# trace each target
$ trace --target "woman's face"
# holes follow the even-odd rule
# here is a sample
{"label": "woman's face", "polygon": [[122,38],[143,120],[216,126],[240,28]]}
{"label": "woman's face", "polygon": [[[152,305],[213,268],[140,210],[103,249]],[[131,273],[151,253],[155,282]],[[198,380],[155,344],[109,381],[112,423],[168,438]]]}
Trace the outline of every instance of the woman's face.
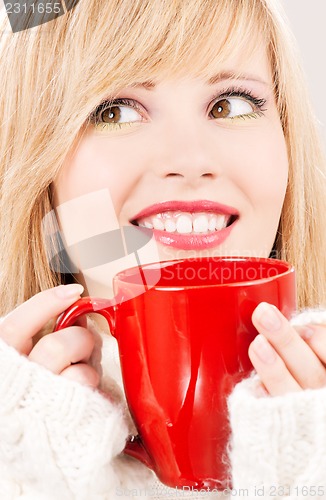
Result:
{"label": "woman's face", "polygon": [[[248,63],[244,63],[241,54],[221,66],[219,74],[206,81],[190,77],[176,80],[162,81],[153,86],[145,82],[136,82],[120,91],[113,101],[102,104],[94,112],[74,154],[70,155],[54,184],[55,205],[58,209],[61,227],[69,244],[121,226],[141,225],[152,228],[159,260],[198,256],[233,255],[268,256],[272,248],[278,226],[288,179],[288,161],[285,141],[273,93],[271,72],[266,52],[261,48]],[[99,192],[96,217],[87,217],[87,200],[94,200]],[[70,207],[74,207],[83,215],[78,219],[71,217]],[[234,80],[230,74],[241,69],[242,77]]]}

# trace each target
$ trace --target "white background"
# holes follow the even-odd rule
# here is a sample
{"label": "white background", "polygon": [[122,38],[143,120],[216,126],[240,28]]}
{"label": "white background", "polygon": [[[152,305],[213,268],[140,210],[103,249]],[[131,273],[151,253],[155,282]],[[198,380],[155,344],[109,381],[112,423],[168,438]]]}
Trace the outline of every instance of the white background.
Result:
{"label": "white background", "polygon": [[302,58],[303,65],[307,78],[313,105],[320,125],[320,129],[326,152],[326,0],[282,0],[285,9],[289,19],[291,27],[298,42]]}

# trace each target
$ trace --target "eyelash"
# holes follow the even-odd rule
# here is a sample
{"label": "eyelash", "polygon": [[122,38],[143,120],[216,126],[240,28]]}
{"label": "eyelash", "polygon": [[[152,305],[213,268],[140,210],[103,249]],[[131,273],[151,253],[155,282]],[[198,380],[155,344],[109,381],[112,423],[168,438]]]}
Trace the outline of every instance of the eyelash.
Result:
{"label": "eyelash", "polygon": [[256,110],[249,114],[238,115],[234,117],[226,118],[229,120],[241,119],[252,118],[256,118],[260,116],[263,116],[267,109],[263,109],[266,103],[266,99],[257,97],[251,90],[242,88],[233,87],[229,87],[211,98],[209,103],[214,103],[210,106],[211,110],[218,101],[222,99],[227,99],[231,97],[239,97],[244,99],[248,101],[253,104]]}
{"label": "eyelash", "polygon": [[[257,109],[249,114],[238,115],[234,117],[225,118],[229,120],[252,118],[256,118],[260,116],[263,116],[265,111],[264,106],[266,103],[266,99],[260,98],[254,95],[251,90],[243,89],[245,88],[230,87],[215,95],[210,100],[210,113],[215,104],[222,99],[227,99],[231,97],[239,97],[249,101]],[[131,126],[135,122],[115,123],[104,123],[99,120],[100,114],[106,109],[111,106],[127,106],[134,109],[140,113],[145,110],[139,106],[135,100],[126,98],[119,98],[112,100],[106,100],[99,104],[89,117],[89,122],[94,125],[103,129],[110,128],[111,130],[115,128],[121,128],[127,125]],[[211,118],[216,120],[216,118]]]}
{"label": "eyelash", "polygon": [[95,110],[91,114],[89,117],[89,122],[94,125],[103,129],[110,128],[111,130],[115,128],[121,128],[127,125],[131,125],[133,124],[128,122],[124,123],[106,123],[99,121],[99,117],[102,112],[109,107],[127,106],[141,113],[144,109],[139,106],[136,101],[132,99],[122,98],[119,98],[111,100],[106,100],[99,104]]}

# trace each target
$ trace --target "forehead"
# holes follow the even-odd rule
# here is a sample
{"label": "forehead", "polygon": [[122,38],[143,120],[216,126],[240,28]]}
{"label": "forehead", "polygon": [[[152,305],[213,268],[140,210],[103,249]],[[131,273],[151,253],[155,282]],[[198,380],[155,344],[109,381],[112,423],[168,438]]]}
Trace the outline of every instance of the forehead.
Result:
{"label": "forehead", "polygon": [[[214,85],[222,81],[238,79],[243,81],[247,80],[268,86],[272,86],[272,71],[267,48],[261,42],[256,51],[249,53],[239,50],[234,54],[219,61],[214,61],[210,67],[206,67],[204,72],[205,76],[205,82],[209,85]],[[151,90],[155,89],[156,85],[162,81],[159,74],[156,79],[131,82],[128,86],[143,88],[147,90]],[[199,78],[202,80],[204,75],[198,69],[184,68],[184,71],[177,76],[183,78]],[[176,75],[168,75],[165,79],[169,79]]]}
{"label": "forehead", "polygon": [[[79,85],[88,96],[94,96],[98,99],[113,95],[121,89],[137,83],[146,84],[148,88],[158,81],[189,77],[209,81],[216,78],[221,72],[228,72],[236,78],[245,73],[259,76],[270,81],[273,74],[269,55],[273,53],[272,44],[273,29],[266,11],[261,0],[248,0],[241,2],[226,0],[196,0],[198,11],[189,7],[190,3],[183,0],[175,0],[169,3],[162,0],[156,0],[154,9],[141,12],[131,24],[125,12],[120,13],[124,20],[114,32],[114,41],[110,39],[108,32],[111,28],[105,25],[105,32],[99,25],[95,31],[98,43],[85,45],[90,57],[85,57],[85,62],[79,75]],[[154,10],[164,3],[165,9],[153,14]],[[145,2],[139,4],[142,11]],[[94,73],[94,60],[97,68]]]}
{"label": "forehead", "polygon": [[[253,79],[258,78],[259,80],[263,79],[269,82],[272,80],[272,71],[270,57],[268,49],[263,39],[257,40],[257,47],[252,52],[244,49],[240,49],[231,54],[228,54],[219,61],[214,62],[211,69],[214,70],[220,67],[225,71],[232,73],[235,77],[244,75],[249,75]],[[218,70],[217,74],[219,74],[221,70]]]}
{"label": "forehead", "polygon": [[146,63],[142,68],[136,68],[130,60],[130,70],[125,72],[124,87],[133,83],[141,83],[148,89],[155,86],[155,82],[180,78],[199,78],[210,84],[214,84],[218,81],[224,79],[240,79],[246,78],[262,80],[271,85],[273,77],[269,45],[267,40],[258,32],[254,32],[250,35],[243,33],[245,42],[239,45],[240,32],[235,32],[233,37],[231,32],[228,39],[218,41],[214,36],[207,36],[203,43],[195,45],[190,42],[188,46],[175,49],[179,54],[173,54],[168,49],[163,61],[157,61],[155,55],[148,52]]}

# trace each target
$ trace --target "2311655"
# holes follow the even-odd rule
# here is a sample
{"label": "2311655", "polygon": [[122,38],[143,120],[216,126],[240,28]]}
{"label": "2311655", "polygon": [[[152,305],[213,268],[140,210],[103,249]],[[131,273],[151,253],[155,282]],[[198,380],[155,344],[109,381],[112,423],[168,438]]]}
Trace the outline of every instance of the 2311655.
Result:
{"label": "2311655", "polygon": [[51,14],[53,13],[58,14],[62,11],[62,7],[61,2],[38,2],[32,3],[27,2],[23,3],[17,3],[19,2],[11,3],[5,2],[5,6],[8,14],[27,14],[28,12],[35,13],[44,14],[42,13]]}

